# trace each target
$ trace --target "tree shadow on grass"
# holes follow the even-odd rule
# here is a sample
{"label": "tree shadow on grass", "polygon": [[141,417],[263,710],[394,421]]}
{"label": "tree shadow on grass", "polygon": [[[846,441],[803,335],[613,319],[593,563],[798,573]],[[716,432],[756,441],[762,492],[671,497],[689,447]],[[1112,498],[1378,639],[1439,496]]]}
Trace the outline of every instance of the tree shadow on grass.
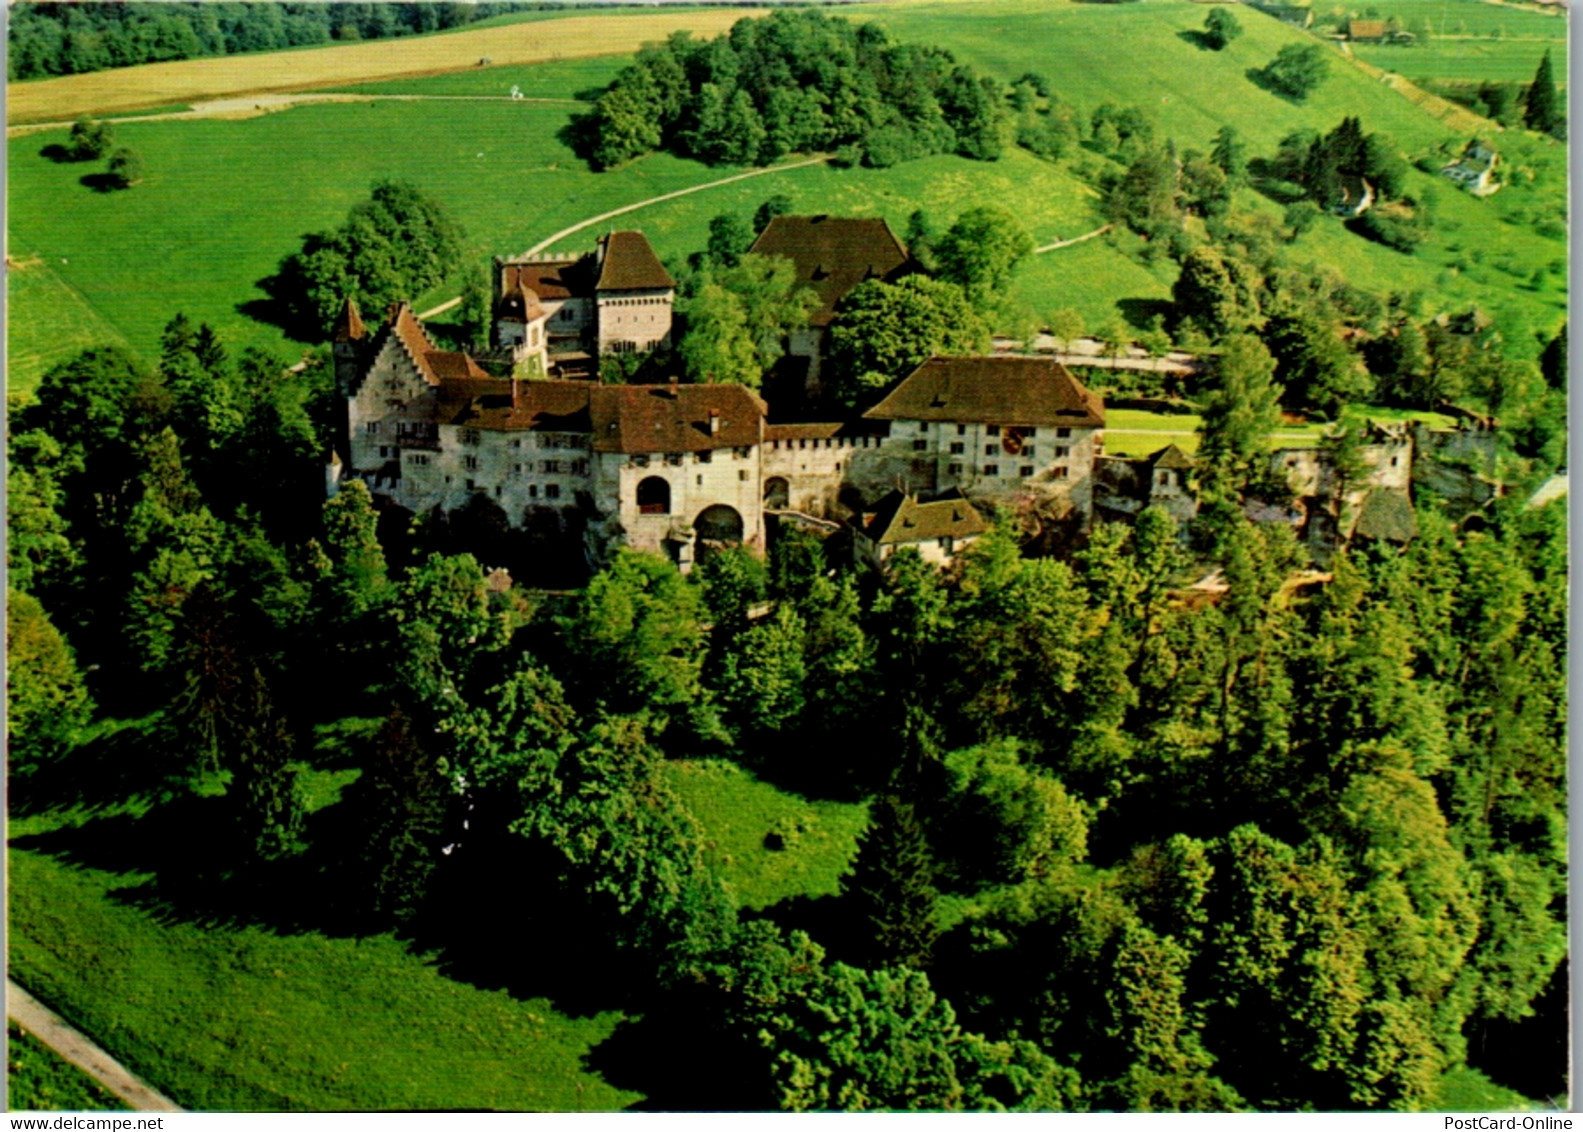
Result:
{"label": "tree shadow on grass", "polygon": [[1306,96],[1296,96],[1272,79],[1265,68],[1250,68],[1245,71],[1245,77],[1257,87],[1295,107],[1300,107],[1306,104]]}
{"label": "tree shadow on grass", "polygon": [[176,769],[167,744],[161,741],[161,722],[157,715],[148,719],[104,726],[95,737],[59,758],[45,763],[26,776],[12,775],[8,781],[9,806],[13,815],[26,816],[57,810],[80,809],[91,813],[109,806],[154,798],[169,788],[170,777]]}
{"label": "tree shadow on grass", "polygon": [[83,175],[78,182],[85,187],[100,193],[112,193],[131,187],[118,176],[107,172],[100,172]]}
{"label": "tree shadow on grass", "polygon": [[1135,328],[1145,330],[1150,328],[1156,318],[1169,320],[1174,310],[1174,303],[1168,299],[1146,298],[1125,298],[1118,301],[1116,305],[1126,322]]}
{"label": "tree shadow on grass", "polygon": [[1209,36],[1201,30],[1189,29],[1177,32],[1179,38],[1200,50],[1206,51],[1217,50]]}

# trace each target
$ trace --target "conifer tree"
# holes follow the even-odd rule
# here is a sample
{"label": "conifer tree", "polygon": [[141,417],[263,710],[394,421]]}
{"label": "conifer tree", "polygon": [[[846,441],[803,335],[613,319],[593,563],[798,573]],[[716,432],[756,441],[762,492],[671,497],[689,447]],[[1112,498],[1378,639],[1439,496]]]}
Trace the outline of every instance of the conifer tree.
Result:
{"label": "conifer tree", "polygon": [[1559,139],[1565,139],[1565,111],[1556,89],[1549,49],[1543,55],[1527,95],[1524,113],[1524,123],[1528,128],[1549,134]]}
{"label": "conifer tree", "polygon": [[939,932],[935,909],[938,894],[934,886],[934,861],[914,805],[893,793],[876,798],[871,808],[871,825],[863,836],[853,872],[846,878],[844,889],[852,897],[862,922],[863,949],[871,965],[899,965],[921,970],[929,966],[933,944]]}
{"label": "conifer tree", "polygon": [[234,772],[227,793],[236,813],[245,848],[261,859],[270,860],[288,855],[293,850],[304,816],[300,789],[295,769],[290,765],[293,743],[284,717],[277,711],[262,673],[255,664],[248,666],[240,699],[245,715],[235,737],[235,746],[229,753]]}
{"label": "conifer tree", "polygon": [[416,910],[435,865],[450,787],[434,754],[424,749],[411,718],[397,705],[380,726],[363,762],[363,774],[342,799],[354,816],[356,832],[351,843],[363,876],[361,889],[374,913],[402,918]]}

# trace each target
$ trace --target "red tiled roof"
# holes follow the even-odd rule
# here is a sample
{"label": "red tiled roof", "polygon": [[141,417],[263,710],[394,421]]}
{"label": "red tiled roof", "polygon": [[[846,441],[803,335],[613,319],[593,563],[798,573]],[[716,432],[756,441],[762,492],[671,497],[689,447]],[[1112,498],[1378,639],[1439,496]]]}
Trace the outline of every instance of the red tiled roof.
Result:
{"label": "red tiled roof", "polygon": [[1104,428],[1103,399],[1080,384],[1062,364],[1046,358],[1007,356],[975,356],[951,358],[933,357],[922,364],[863,417],[880,420],[916,420],[1055,427]]}
{"label": "red tiled roof", "polygon": [[1389,26],[1386,21],[1378,20],[1350,20],[1348,30],[1349,38],[1353,40],[1385,38],[1389,31]]}
{"label": "red tiled roof", "polygon": [[883,427],[859,421],[853,422],[778,423],[765,425],[764,441],[833,438],[839,436],[873,435]]}
{"label": "red tiled roof", "polygon": [[685,385],[591,386],[590,407],[594,432],[593,446],[596,451],[647,453],[710,450],[718,448],[755,445],[761,442],[763,420],[768,407],[746,388],[735,384],[689,384]]}
{"label": "red tiled roof", "polygon": [[592,297],[595,287],[594,258],[591,254],[576,260],[537,261],[502,264],[501,293],[508,296],[523,286],[540,300],[558,300],[576,297]]}
{"label": "red tiled roof", "polygon": [[537,295],[526,285],[520,282],[516,286],[505,294],[499,302],[499,317],[503,320],[530,323],[544,316],[544,311]]}
{"label": "red tiled roof", "polygon": [[459,351],[431,351],[425,356],[430,371],[443,382],[461,379],[489,379],[491,375],[482,370],[471,356]]}
{"label": "red tiled roof", "polygon": [[630,290],[666,290],[675,288],[675,282],[660,262],[646,238],[640,232],[631,230],[612,231],[602,242],[599,255],[600,271],[595,291]]}
{"label": "red tiled roof", "polygon": [[367,336],[367,332],[354,299],[349,296],[345,299],[342,310],[337,317],[332,333],[332,341],[337,343],[361,340]]}
{"label": "red tiled roof", "polygon": [[813,288],[821,303],[810,315],[809,324],[818,328],[830,324],[836,304],[857,285],[872,277],[892,282],[913,268],[908,252],[883,219],[821,216],[775,216],[749,249],[756,254],[785,256],[796,265],[796,282]]}
{"label": "red tiled roof", "polygon": [[385,342],[392,338],[406,354],[425,382],[432,386],[440,386],[441,380],[430,364],[429,356],[438,352],[409,306],[405,301],[391,304],[379,335],[379,348],[383,349]]}
{"label": "red tiled roof", "polygon": [[592,431],[588,409],[589,391],[594,387],[587,383],[552,381],[518,381],[514,390],[511,379],[489,379],[485,381],[451,382],[445,387],[440,419],[445,423],[496,431],[553,431],[587,434]]}

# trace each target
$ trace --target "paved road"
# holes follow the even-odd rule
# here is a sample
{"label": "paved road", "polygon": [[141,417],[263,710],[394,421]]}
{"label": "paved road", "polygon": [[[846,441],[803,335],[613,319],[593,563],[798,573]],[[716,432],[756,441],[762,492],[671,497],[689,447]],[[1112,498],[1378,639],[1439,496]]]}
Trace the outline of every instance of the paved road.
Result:
{"label": "paved road", "polygon": [[143,1082],[89,1039],[45,1007],[14,982],[6,979],[6,1015],[66,1060],[86,1072],[102,1086],[137,1111],[162,1112],[180,1112],[184,1110]]}

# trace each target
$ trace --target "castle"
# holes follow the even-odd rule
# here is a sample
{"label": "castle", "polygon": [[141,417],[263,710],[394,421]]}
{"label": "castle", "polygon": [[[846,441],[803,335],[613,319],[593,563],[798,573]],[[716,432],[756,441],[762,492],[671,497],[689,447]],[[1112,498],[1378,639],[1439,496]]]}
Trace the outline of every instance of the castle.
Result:
{"label": "castle", "polygon": [[[1052,357],[1013,355],[928,358],[859,418],[826,422],[772,423],[766,401],[738,384],[605,385],[579,378],[601,354],[651,350],[670,341],[674,283],[640,233],[615,231],[582,257],[496,259],[494,344],[510,353],[512,377],[493,376],[466,352],[439,350],[408,305],[395,303],[372,331],[349,299],[332,333],[336,377],[347,407],[346,430],[331,475],[362,478],[376,496],[415,512],[496,506],[510,528],[524,529],[549,516],[561,531],[580,531],[588,563],[598,565],[619,545],[662,554],[686,570],[710,546],[739,545],[763,552],[769,515],[836,527],[849,520],[873,544],[877,560],[908,544],[943,562],[985,529],[973,500],[1086,526],[1095,512],[1122,520],[1156,504],[1184,521],[1196,514],[1192,458],[1171,445],[1142,460],[1104,455],[1105,403]],[[1365,474],[1343,485],[1317,449],[1278,450],[1270,458],[1302,504],[1253,517],[1299,525],[1329,542],[1382,530],[1398,542],[1414,534],[1409,488],[1419,466],[1436,475],[1435,451],[1462,459],[1483,447],[1471,433],[1372,428],[1360,453]],[[823,218],[779,218],[754,245],[790,251],[829,305],[866,278],[889,277],[911,263],[882,221],[855,229],[856,260],[841,261],[841,224]],[[797,347],[819,353],[821,328]]]}

